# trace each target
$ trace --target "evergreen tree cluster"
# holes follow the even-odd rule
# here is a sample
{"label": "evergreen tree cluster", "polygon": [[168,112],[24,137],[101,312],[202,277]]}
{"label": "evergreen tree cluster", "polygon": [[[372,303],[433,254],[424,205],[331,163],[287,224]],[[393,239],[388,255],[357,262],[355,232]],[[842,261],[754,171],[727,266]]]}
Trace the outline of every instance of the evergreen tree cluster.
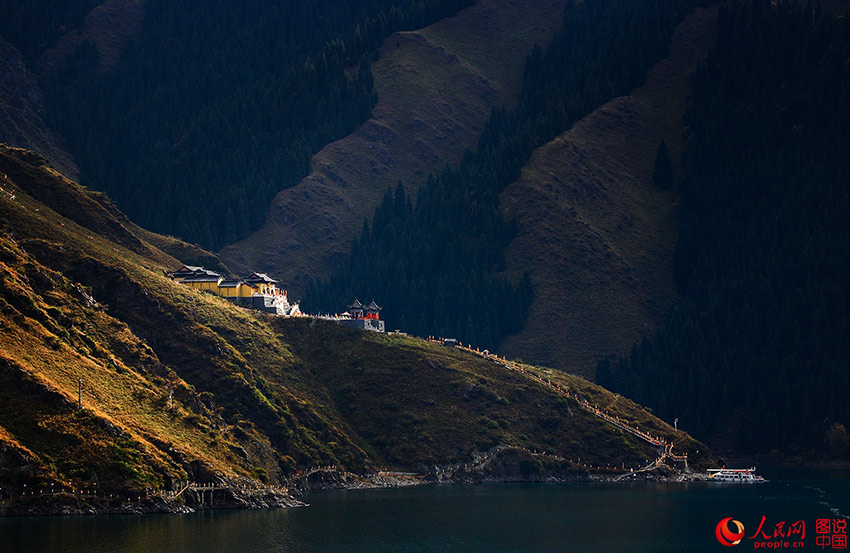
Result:
{"label": "evergreen tree cluster", "polygon": [[680,418],[680,425],[694,435],[740,451],[778,451],[791,455],[835,449],[850,418],[850,339],[850,132],[850,26],[847,19],[839,20],[793,2],[759,0],[750,5],[724,4],[721,9],[717,47],[695,74],[693,101],[685,122],[689,131],[681,205],[681,233],[675,257],[676,283],[685,300],[653,337],[634,347],[629,357],[598,366],[597,382],[652,407],[664,419]]}
{"label": "evergreen tree cluster", "polygon": [[516,330],[525,317],[531,298],[531,286],[527,276],[517,286],[497,274],[504,265],[503,250],[511,236],[511,229],[490,206],[483,206],[480,212],[470,213],[469,185],[459,173],[446,169],[437,177],[429,177],[427,183],[419,192],[415,207],[400,182],[392,193],[389,189],[375,214],[372,228],[365,221],[359,241],[355,245],[345,266],[328,281],[312,285],[304,303],[311,306],[318,305],[323,312],[339,312],[356,296],[365,301],[376,299],[383,308],[388,327],[420,335],[458,336],[484,347],[492,347],[500,337]]}
{"label": "evergreen tree cluster", "polygon": [[438,176],[429,176],[413,203],[400,183],[375,212],[371,228],[366,224],[346,263],[329,280],[312,284],[304,304],[324,312],[337,312],[356,296],[367,301],[374,298],[383,304],[388,326],[421,335],[452,336],[484,348],[495,349],[505,336],[522,328],[533,296],[529,276],[512,283],[504,275],[504,249],[516,233],[515,225],[502,219],[499,209],[499,191],[516,179],[535,148],[547,142],[597,106],[632,89],[641,82],[648,68],[666,53],[673,30],[690,4],[680,0],[595,0],[566,6],[563,29],[545,51],[536,47],[527,60],[522,94],[515,111],[496,110],[482,132],[476,154],[468,153],[457,170],[447,168]]}
{"label": "evergreen tree cluster", "polygon": [[392,31],[421,27],[472,3],[468,0],[308,0],[293,2],[253,0],[148,0],[142,33],[126,50],[114,71],[99,75],[97,51],[92,44],[84,43],[44,85],[52,122],[64,136],[81,169],[83,184],[107,192],[133,220],[148,228],[215,249],[245,236],[263,225],[266,209],[276,193],[307,176],[310,157],[326,144],[350,133],[367,118],[376,99],[367,58]]}

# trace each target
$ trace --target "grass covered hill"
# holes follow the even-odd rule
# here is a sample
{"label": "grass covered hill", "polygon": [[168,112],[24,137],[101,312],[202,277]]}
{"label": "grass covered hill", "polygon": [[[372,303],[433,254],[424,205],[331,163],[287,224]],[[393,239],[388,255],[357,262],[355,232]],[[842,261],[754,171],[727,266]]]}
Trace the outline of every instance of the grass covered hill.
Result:
{"label": "grass covered hill", "polygon": [[[545,50],[536,47],[526,61],[522,91],[514,109],[494,111],[480,136],[475,153],[466,153],[458,166],[427,177],[416,194],[406,198],[401,185],[381,203],[351,249],[349,257],[328,277],[317,275],[315,285],[310,287],[304,302],[326,312],[352,295],[383,298],[390,328],[401,328],[420,336],[434,335],[453,336],[491,350],[498,348],[504,339],[522,328],[535,292],[528,276],[533,270],[539,274],[570,250],[572,235],[556,242],[564,222],[547,218],[549,205],[535,206],[532,192],[513,196],[527,211],[521,221],[516,210],[504,216],[499,194],[518,178],[535,149],[546,144],[601,105],[640,86],[653,63],[664,58],[677,24],[692,8],[690,0],[603,0],[578,4],[568,3],[563,15],[563,25]],[[506,272],[506,251],[519,233],[532,234],[535,226],[555,228],[554,233],[537,233],[538,241],[526,239],[519,249],[530,252],[536,265]],[[536,323],[546,325],[545,317],[562,317],[560,310],[573,310],[573,305],[548,305],[550,311],[540,316],[540,300]],[[542,335],[570,347],[574,338],[547,329]],[[573,321],[582,324],[581,317],[596,318],[598,313],[576,310]],[[575,284],[561,281],[545,283],[550,294],[553,287]],[[533,346],[524,349],[531,361],[536,354]],[[578,273],[583,259],[572,260]],[[568,176],[572,166],[558,168]],[[585,356],[592,347],[580,344]],[[565,272],[560,263],[555,270]],[[616,206],[627,211],[631,206]]]}
{"label": "grass covered hill", "polygon": [[[161,274],[180,262],[154,246],[101,195],[89,192],[45,166],[42,158],[25,151],[0,146],[0,301],[0,485],[7,492],[64,484],[125,493],[146,488],[168,488],[179,479],[247,479],[278,482],[312,466],[335,465],[363,474],[379,468],[424,470],[470,459],[470,454],[504,444],[522,451],[543,451],[594,465],[636,466],[655,456],[655,449],[578,408],[576,403],[491,361],[415,338],[358,332],[313,319],[287,320],[254,313],[171,282]],[[589,400],[654,433],[675,440],[680,450],[697,451],[701,446],[636,405],[576,377],[555,376]],[[76,408],[81,383],[83,409]]]}
{"label": "grass covered hill", "polygon": [[365,219],[371,219],[386,190],[402,180],[411,194],[424,183],[429,173],[437,174],[447,165],[458,165],[467,149],[473,151],[492,110],[515,105],[522,89],[524,62],[536,44],[547,44],[561,27],[565,0],[484,0],[419,30],[397,33],[385,40],[370,67],[378,100],[367,119],[352,133],[323,147],[311,160],[309,174],[294,186],[280,191],[269,206],[264,226],[248,237],[222,249],[221,255],[231,267],[259,266],[284,276],[294,290],[304,293],[310,280],[327,277],[347,257]]}
{"label": "grass covered hill", "polygon": [[[623,435],[577,407],[575,402],[542,390],[539,385],[525,377],[463,351],[405,336],[343,332],[335,326],[314,324],[305,320],[281,320],[275,325],[310,372],[327,387],[327,392],[342,416],[362,440],[370,457],[387,466],[404,467],[425,471],[454,459],[462,459],[474,448],[483,452],[503,443],[531,450],[552,452],[562,457],[594,465],[633,466],[653,458],[654,450],[633,437]],[[529,368],[577,391],[591,401],[642,426],[673,437],[672,429],[630,402],[580,378],[538,368]],[[685,437],[685,447],[695,444]]]}
{"label": "grass covered hill", "polygon": [[38,72],[46,100],[49,124],[67,139],[68,148],[80,167],[81,183],[108,193],[131,218],[148,228],[217,249],[262,227],[268,205],[277,192],[298,182],[309,172],[309,158],[327,144],[352,132],[367,119],[376,99],[368,59],[386,37],[397,31],[423,27],[468,5],[471,0],[302,0],[298,2],[163,0],[73,0],[61,9],[41,0],[0,7],[0,34],[21,51],[33,72]]}
{"label": "grass covered hill", "polygon": [[677,299],[672,268],[678,230],[677,189],[661,190],[652,183],[653,161],[660,141],[669,143],[678,169],[682,146],[683,118],[687,98],[691,90],[691,74],[713,45],[716,33],[716,8],[696,8],[683,19],[673,34],[668,55],[649,70],[643,83],[627,94],[608,101],[533,153],[518,179],[506,186],[500,197],[500,206],[507,218],[515,219],[518,233],[506,250],[506,271],[516,278],[528,271],[535,293],[524,328],[507,338],[499,350],[505,354],[593,378],[597,362],[606,356],[626,354],[634,343],[653,331]]}

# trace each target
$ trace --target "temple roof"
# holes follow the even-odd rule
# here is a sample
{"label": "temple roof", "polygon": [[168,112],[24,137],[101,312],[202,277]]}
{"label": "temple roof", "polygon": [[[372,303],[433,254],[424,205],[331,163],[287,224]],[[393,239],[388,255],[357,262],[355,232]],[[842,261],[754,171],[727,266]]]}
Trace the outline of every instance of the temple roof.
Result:
{"label": "temple roof", "polygon": [[183,282],[218,282],[221,277],[216,274],[208,275],[210,274],[195,274],[184,279]]}
{"label": "temple roof", "polygon": [[184,265],[178,270],[167,273],[168,275],[173,277],[188,276],[199,276],[204,275],[209,276],[222,277],[219,273],[197,266]]}
{"label": "temple roof", "polygon": [[355,299],[353,303],[348,306],[347,305],[348,309],[353,310],[362,310],[366,308],[359,302],[359,299]]}
{"label": "temple roof", "polygon": [[247,282],[260,282],[273,283],[277,283],[277,281],[271,278],[267,275],[263,273],[253,273],[252,275],[243,280]]}
{"label": "temple roof", "polygon": [[374,300],[374,298],[366,308],[367,310],[372,311],[380,311],[382,308],[378,306]]}

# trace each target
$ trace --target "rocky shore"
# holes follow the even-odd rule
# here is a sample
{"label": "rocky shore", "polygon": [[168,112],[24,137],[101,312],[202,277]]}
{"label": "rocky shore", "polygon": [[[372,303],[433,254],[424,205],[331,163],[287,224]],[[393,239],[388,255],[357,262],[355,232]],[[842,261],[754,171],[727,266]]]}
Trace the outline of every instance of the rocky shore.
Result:
{"label": "rocky shore", "polygon": [[637,481],[680,482],[702,480],[702,474],[683,471],[663,464],[649,470],[623,472],[609,469],[590,470],[572,463],[556,455],[532,452],[521,448],[500,446],[485,453],[473,452],[468,462],[410,472],[381,471],[365,475],[351,473],[332,467],[311,470],[293,479],[287,488],[264,486],[227,485],[226,480],[206,488],[187,488],[177,496],[173,493],[140,495],[136,497],[98,496],[69,493],[42,494],[34,492],[0,500],[0,516],[80,515],[103,514],[167,514],[187,513],[208,509],[244,509],[279,508],[307,506],[300,498],[304,492],[312,490],[384,488],[446,483],[592,482],[633,482]]}
{"label": "rocky shore", "polygon": [[213,491],[202,492],[190,491],[185,492],[179,497],[173,497],[168,494],[140,495],[136,497],[118,497],[83,495],[71,493],[58,493],[23,495],[0,501],[0,516],[86,515],[103,514],[168,514],[189,513],[204,509],[248,509],[294,507],[306,505],[291,493],[275,488],[252,489],[248,490],[222,487]]}

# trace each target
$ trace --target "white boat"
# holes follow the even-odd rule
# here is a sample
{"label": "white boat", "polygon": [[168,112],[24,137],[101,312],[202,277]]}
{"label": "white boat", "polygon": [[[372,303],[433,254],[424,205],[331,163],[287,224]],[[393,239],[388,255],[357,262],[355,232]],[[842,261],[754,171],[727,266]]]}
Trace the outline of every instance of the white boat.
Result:
{"label": "white boat", "polygon": [[729,469],[725,468],[715,469],[707,469],[707,476],[709,481],[733,483],[759,483],[767,481],[762,477],[755,474],[755,467],[750,468],[738,469]]}

